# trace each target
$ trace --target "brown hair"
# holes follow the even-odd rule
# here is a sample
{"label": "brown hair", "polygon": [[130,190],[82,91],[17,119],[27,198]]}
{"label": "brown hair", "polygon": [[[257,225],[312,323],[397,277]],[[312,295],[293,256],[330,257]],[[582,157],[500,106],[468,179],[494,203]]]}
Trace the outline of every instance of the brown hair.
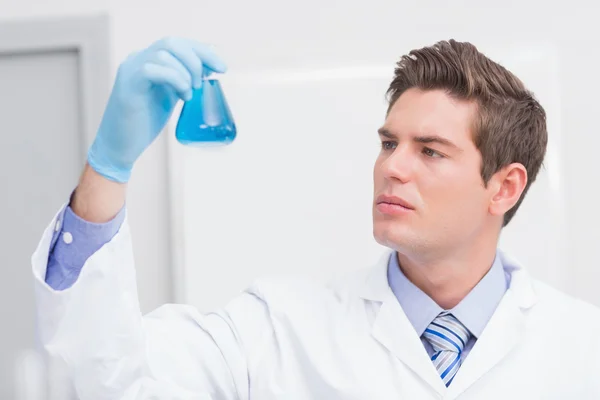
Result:
{"label": "brown hair", "polygon": [[544,110],[532,94],[516,76],[497,63],[493,62],[469,43],[451,40],[439,42],[429,47],[413,50],[408,55],[404,55],[397,64],[394,77],[387,92],[389,104],[388,113],[395,102],[407,89],[414,88],[425,90],[443,89],[454,98],[467,101],[475,101],[478,106],[478,114],[474,121],[473,138],[475,144],[482,156],[481,175],[485,186],[494,174],[511,163],[520,163],[527,169],[528,181],[519,200],[504,216],[503,226],[506,226],[513,217],[542,166],[546,150],[547,140],[546,115]]}

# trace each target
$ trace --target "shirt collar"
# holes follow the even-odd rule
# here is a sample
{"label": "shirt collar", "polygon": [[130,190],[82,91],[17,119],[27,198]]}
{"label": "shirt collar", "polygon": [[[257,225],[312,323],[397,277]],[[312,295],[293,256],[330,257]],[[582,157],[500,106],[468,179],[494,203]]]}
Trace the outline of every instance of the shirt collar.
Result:
{"label": "shirt collar", "polygon": [[[507,290],[507,279],[500,258],[497,254],[491,268],[480,281],[458,305],[449,311],[477,338],[481,335],[497,306]],[[388,282],[391,289],[417,333],[421,336],[430,323],[444,310],[430,297],[408,280],[400,268],[396,251],[391,253],[388,265]]]}

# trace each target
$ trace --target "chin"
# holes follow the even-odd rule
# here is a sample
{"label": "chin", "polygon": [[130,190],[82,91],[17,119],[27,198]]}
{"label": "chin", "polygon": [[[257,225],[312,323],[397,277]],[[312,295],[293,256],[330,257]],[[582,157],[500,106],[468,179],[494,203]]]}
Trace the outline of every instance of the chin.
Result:
{"label": "chin", "polygon": [[383,246],[387,247],[394,250],[398,250],[405,249],[411,241],[410,234],[404,229],[391,221],[375,221],[373,227],[373,235],[376,242]]}

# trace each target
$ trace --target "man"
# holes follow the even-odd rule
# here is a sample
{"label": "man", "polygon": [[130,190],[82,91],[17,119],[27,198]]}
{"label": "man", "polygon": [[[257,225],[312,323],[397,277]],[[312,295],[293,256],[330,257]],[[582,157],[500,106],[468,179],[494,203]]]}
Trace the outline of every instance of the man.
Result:
{"label": "man", "polygon": [[307,281],[260,280],[219,310],[204,315],[188,305],[166,305],[143,317],[138,306],[130,234],[125,214],[126,185],[136,159],[157,137],[180,99],[190,99],[192,88],[202,85],[202,68],[225,72],[225,64],[205,46],[178,38],[162,40],[128,58],[121,66],[79,184],[68,205],[62,208],[45,232],[33,257],[41,341],[48,354],[65,362],[81,399],[198,398],[227,399],[600,399],[600,310],[567,296],[529,277],[526,270],[497,249],[499,234],[514,215],[542,165],[547,143],[545,111],[514,75],[479,52],[472,44],[450,41],[413,51],[400,59],[389,89],[389,109],[380,131],[381,150],[374,167],[373,231],[378,242],[392,249],[374,266],[322,287]]}

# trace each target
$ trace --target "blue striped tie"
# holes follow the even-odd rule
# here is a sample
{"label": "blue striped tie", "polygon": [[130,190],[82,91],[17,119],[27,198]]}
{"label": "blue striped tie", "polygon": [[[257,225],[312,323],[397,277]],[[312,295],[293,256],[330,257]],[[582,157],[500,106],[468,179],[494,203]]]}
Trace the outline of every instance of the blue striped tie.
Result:
{"label": "blue striped tie", "polygon": [[461,354],[465,345],[468,341],[471,335],[467,328],[456,319],[453,315],[446,312],[441,312],[427,328],[423,335],[432,346],[435,352],[431,359],[446,386],[449,386],[457,372],[461,364]]}

